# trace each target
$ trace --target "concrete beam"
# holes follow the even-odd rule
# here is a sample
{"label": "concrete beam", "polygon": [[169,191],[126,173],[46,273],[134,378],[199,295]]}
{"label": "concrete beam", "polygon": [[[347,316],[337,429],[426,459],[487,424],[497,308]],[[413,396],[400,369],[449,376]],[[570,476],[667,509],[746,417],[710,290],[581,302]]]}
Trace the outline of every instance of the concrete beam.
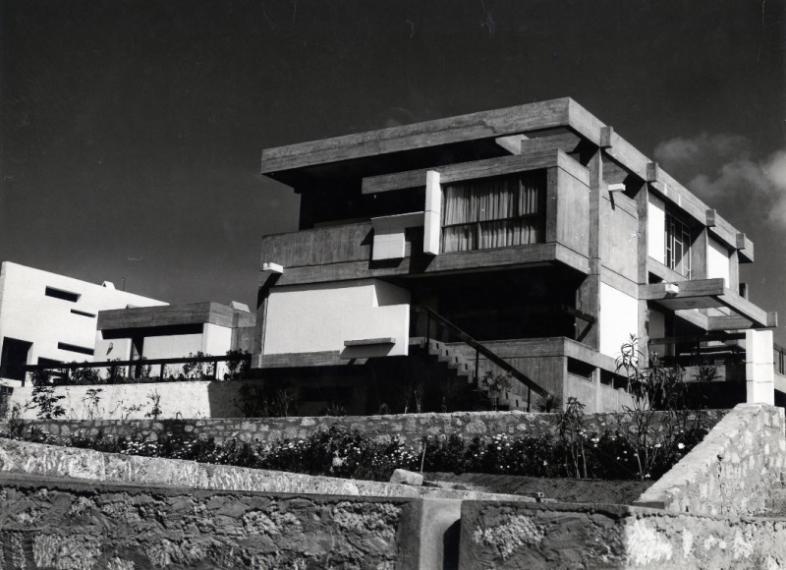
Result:
{"label": "concrete beam", "polygon": [[438,173],[442,184],[535,170],[558,166],[589,186],[589,177],[587,169],[562,151],[553,149],[545,150],[538,149],[531,152],[527,151],[520,154],[487,159],[394,173],[364,178],[362,182],[362,194],[369,194],[420,187],[426,185],[426,176],[429,171]]}
{"label": "concrete beam", "polygon": [[266,149],[262,151],[261,166],[262,174],[365,157],[445,145],[471,140],[496,138],[507,135],[569,125],[570,97],[550,100],[445,118],[400,126]]}

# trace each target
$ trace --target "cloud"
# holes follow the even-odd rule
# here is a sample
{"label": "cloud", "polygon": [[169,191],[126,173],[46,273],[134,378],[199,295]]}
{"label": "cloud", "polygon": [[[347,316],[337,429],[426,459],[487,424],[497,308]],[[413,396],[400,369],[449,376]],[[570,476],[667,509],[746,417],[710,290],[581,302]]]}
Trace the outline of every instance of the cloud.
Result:
{"label": "cloud", "polygon": [[729,134],[708,134],[704,133],[692,138],[675,138],[659,144],[655,150],[656,160],[668,171],[684,182],[696,194],[718,210],[724,217],[756,223],[764,221],[778,229],[786,230],[786,149],[778,150],[764,157],[756,158],[753,152],[753,146],[747,138]]}

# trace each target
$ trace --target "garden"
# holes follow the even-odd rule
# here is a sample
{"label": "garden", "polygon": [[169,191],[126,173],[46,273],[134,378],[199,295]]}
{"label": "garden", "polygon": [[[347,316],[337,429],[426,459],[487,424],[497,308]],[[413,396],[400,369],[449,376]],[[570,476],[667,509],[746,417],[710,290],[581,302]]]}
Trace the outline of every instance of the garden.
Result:
{"label": "garden", "polygon": [[[636,406],[617,415],[618,421],[602,425],[587,421],[583,403],[571,397],[555,414],[557,429],[548,435],[513,435],[501,433],[485,438],[468,438],[458,435],[430,436],[406,443],[393,434],[381,441],[345,427],[334,426],[302,438],[263,442],[229,438],[221,441],[182,432],[162,432],[153,440],[105,435],[100,429],[91,437],[53,435],[38,429],[25,430],[24,422],[12,417],[7,423],[3,436],[43,443],[93,449],[106,452],[198,461],[207,463],[331,476],[385,481],[398,468],[424,472],[479,473],[556,478],[621,480],[646,480],[660,477],[704,438],[711,425],[705,417],[687,411],[683,377],[678,369],[662,367],[655,363],[645,370],[638,369],[635,339],[623,348],[617,368],[628,377],[630,391],[635,397]],[[56,419],[59,415],[58,401],[50,386],[40,385],[32,405],[38,406],[40,419]],[[149,417],[156,419],[156,402],[152,401]]]}

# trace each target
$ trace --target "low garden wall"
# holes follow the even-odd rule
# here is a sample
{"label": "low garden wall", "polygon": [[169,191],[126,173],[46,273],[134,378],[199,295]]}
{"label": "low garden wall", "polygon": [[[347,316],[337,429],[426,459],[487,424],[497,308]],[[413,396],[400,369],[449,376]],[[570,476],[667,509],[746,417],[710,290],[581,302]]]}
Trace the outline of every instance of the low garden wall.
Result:
{"label": "low garden wall", "polygon": [[[72,385],[54,387],[54,395],[65,396],[56,403],[64,409],[64,418],[82,420],[94,418],[125,419],[142,419],[155,415],[161,418],[221,418],[242,416],[242,390],[244,385],[255,381],[220,381],[191,380],[183,381],[149,382],[122,384]],[[33,385],[13,387],[13,391],[6,399],[7,414],[12,412],[22,419],[35,419],[39,410],[33,406]],[[154,403],[159,407],[157,414],[153,414]]]}
{"label": "low garden wall", "polygon": [[0,568],[57,568],[67,570],[166,568],[371,568],[383,569],[418,568],[418,500],[389,498],[286,495],[268,493],[208,491],[137,486],[107,486],[49,479],[33,481],[0,475]]}
{"label": "low garden wall", "polygon": [[665,570],[683,570],[715,568],[755,569],[768,568],[781,568],[786,556],[786,518],[727,518],[667,513],[651,509],[610,505],[576,505],[553,503],[515,503],[480,501],[466,501],[462,504],[459,570],[582,568],[643,568]]}
{"label": "low garden wall", "polygon": [[742,515],[763,512],[767,507],[774,492],[783,488],[782,474],[786,465],[786,445],[784,409],[761,404],[739,404],[714,427],[704,439],[638,499],[637,504],[661,508],[671,512],[706,514]]}
{"label": "low garden wall", "polygon": [[0,438],[0,474],[12,474],[24,476],[72,479],[101,483],[170,486],[196,489],[252,491],[357,496],[402,497],[425,497],[449,499],[504,498],[519,500],[535,500],[528,497],[463,490],[413,486],[374,481],[310,475],[279,471],[200,463],[192,461],[101,452],[93,450],[42,444]]}
{"label": "low garden wall", "polygon": [[[28,435],[33,429],[56,435],[84,438],[92,438],[99,435],[141,439],[156,439],[161,432],[215,439],[218,443],[230,438],[264,443],[290,439],[304,439],[318,431],[340,426],[359,431],[367,437],[380,440],[396,435],[402,442],[417,443],[425,436],[437,437],[459,435],[468,440],[478,437],[488,439],[498,434],[505,434],[515,437],[555,437],[559,430],[559,414],[513,412],[468,412],[409,414],[369,416],[333,416],[315,417],[158,420],[90,420],[84,421],[62,420],[32,420],[23,422],[22,431]],[[584,415],[584,429],[588,434],[618,429],[622,432],[635,432],[641,426],[630,413],[604,413]],[[725,410],[701,410],[688,413],[684,421],[690,424],[700,423],[710,428],[729,411]],[[665,430],[667,414],[655,411],[649,418],[650,434],[656,442],[659,431]]]}

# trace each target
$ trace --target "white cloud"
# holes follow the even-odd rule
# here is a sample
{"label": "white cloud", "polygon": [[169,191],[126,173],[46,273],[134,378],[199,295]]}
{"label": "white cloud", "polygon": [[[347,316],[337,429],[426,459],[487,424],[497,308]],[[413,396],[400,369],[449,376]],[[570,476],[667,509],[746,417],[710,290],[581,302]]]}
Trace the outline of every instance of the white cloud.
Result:
{"label": "white cloud", "polygon": [[683,181],[687,181],[687,187],[718,210],[725,217],[747,221],[747,224],[765,221],[780,229],[786,229],[786,149],[776,151],[765,157],[757,159],[753,155],[751,142],[743,136],[725,134],[708,135],[704,133],[692,138],[675,138],[659,144],[655,151],[655,157],[665,169]]}

